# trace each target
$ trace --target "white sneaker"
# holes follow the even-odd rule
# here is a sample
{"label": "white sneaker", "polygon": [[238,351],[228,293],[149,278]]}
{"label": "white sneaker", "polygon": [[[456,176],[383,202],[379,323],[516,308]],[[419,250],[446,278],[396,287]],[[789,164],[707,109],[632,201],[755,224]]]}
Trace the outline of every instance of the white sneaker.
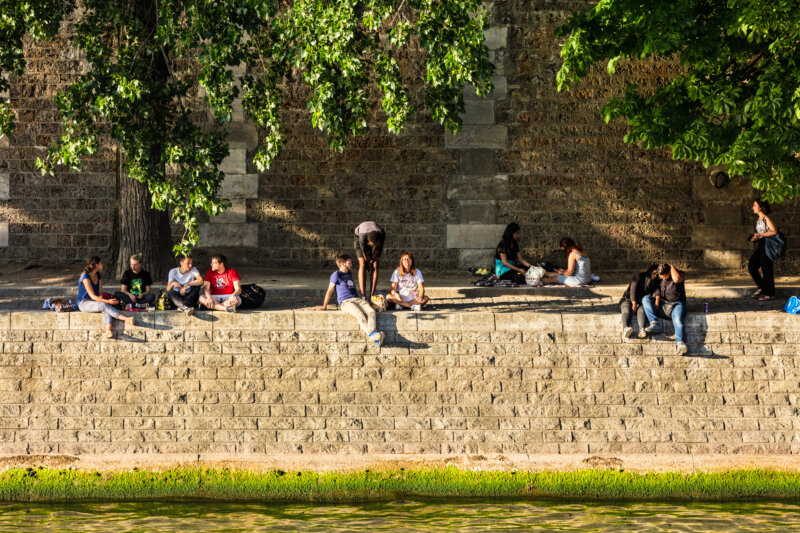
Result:
{"label": "white sneaker", "polygon": [[687,353],[688,351],[688,346],[684,343],[682,342],[677,344],[676,353],[678,355],[683,355]]}
{"label": "white sneaker", "polygon": [[419,312],[421,309],[421,305],[417,304],[415,304],[411,306],[410,310],[412,311]]}
{"label": "white sneaker", "polygon": [[633,328],[629,326],[627,327],[625,327],[623,331],[623,337],[625,338],[629,338],[631,337],[633,332]]}
{"label": "white sneaker", "polygon": [[644,329],[640,329],[637,335],[639,339],[644,339],[647,337],[647,333]]}

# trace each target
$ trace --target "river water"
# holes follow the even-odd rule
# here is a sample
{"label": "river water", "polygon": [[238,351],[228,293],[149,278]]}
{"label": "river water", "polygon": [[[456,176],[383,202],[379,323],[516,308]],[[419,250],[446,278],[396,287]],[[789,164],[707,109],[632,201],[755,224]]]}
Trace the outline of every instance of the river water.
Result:
{"label": "river water", "polygon": [[684,531],[699,532],[774,531],[779,532],[800,531],[800,502],[744,503],[578,503],[534,501],[500,502],[400,500],[380,503],[320,505],[199,502],[122,502],[46,504],[0,504],[0,531],[18,532],[41,531],[77,532],[174,532],[329,531],[335,529],[336,533],[376,531],[407,532],[470,531],[515,531],[648,532]]}

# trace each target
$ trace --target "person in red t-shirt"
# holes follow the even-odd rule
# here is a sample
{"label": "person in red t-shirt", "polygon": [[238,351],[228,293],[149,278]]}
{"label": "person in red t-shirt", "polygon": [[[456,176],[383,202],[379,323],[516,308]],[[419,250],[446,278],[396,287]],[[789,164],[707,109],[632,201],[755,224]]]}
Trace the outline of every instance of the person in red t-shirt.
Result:
{"label": "person in red t-shirt", "polygon": [[235,270],[226,266],[227,260],[225,256],[220,253],[211,257],[211,267],[206,273],[204,279],[204,294],[198,299],[207,309],[231,312],[236,312],[236,307],[241,304],[241,292],[240,277]]}

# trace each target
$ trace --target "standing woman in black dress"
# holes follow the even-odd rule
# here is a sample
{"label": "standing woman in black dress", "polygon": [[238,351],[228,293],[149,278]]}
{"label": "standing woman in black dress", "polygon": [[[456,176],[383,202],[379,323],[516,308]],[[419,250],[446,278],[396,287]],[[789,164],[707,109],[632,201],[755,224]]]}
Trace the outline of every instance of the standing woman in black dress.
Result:
{"label": "standing woman in black dress", "polygon": [[751,296],[757,298],[762,301],[773,300],[775,296],[774,273],[773,260],[768,257],[766,251],[766,238],[777,234],[777,230],[774,224],[768,216],[771,210],[768,202],[756,200],[752,207],[753,213],[757,215],[758,219],[755,225],[755,232],[750,239],[753,242],[757,242],[757,248],[749,260],[748,269],[751,276],[758,288]]}

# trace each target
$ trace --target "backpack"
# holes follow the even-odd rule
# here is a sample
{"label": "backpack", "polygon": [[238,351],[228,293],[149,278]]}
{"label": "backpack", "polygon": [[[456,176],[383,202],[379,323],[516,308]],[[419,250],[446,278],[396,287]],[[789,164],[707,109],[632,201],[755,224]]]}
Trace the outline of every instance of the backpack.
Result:
{"label": "backpack", "polygon": [[242,291],[240,297],[242,302],[239,307],[239,309],[254,309],[260,307],[264,302],[266,295],[265,290],[256,284],[247,284],[242,286]]}
{"label": "backpack", "polygon": [[784,310],[788,313],[796,315],[800,315],[800,299],[796,296],[792,296],[785,305]]}

